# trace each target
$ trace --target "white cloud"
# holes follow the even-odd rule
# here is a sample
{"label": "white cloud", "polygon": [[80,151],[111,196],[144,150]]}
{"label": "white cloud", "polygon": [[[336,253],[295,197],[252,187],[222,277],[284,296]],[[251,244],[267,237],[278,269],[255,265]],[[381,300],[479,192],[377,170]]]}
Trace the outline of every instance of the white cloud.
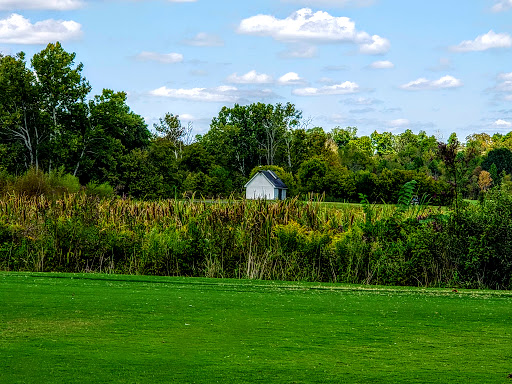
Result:
{"label": "white cloud", "polygon": [[452,47],[451,49],[456,52],[484,51],[489,49],[506,48],[512,48],[512,38],[509,34],[505,33],[496,33],[491,30],[487,33],[479,36],[474,40],[467,40],[462,42],[456,46]]}
{"label": "white cloud", "polygon": [[500,92],[512,92],[512,80],[504,80],[495,87],[495,91]]}
{"label": "white cloud", "polygon": [[180,114],[179,116],[180,120],[186,120],[190,121],[197,120],[196,117],[190,114],[184,113],[185,114]]}
{"label": "white cloud", "polygon": [[183,40],[183,43],[187,45],[202,47],[208,47],[223,46],[224,44],[223,40],[218,36],[200,32],[192,38]]}
{"label": "white cloud", "polygon": [[0,0],[0,10],[6,11],[13,10],[28,10],[32,9],[45,10],[68,10],[77,9],[83,6],[84,2],[81,0]]}
{"label": "white cloud", "polygon": [[512,81],[512,72],[510,73],[503,73],[498,76],[499,79],[507,81]]}
{"label": "white cloud", "polygon": [[502,73],[497,76],[497,81],[495,86],[489,89],[490,92],[493,93],[496,101],[512,101],[512,72],[510,73]]}
{"label": "white cloud", "polygon": [[500,0],[491,8],[493,12],[499,12],[506,11],[510,9],[512,9],[512,0]]}
{"label": "white cloud", "polygon": [[14,13],[5,19],[0,19],[0,43],[19,44],[46,44],[52,42],[70,40],[79,38],[82,34],[81,25],[74,21],[55,20],[51,19],[40,21],[33,24],[29,20],[18,14]]}
{"label": "white cloud", "polygon": [[259,74],[254,70],[252,70],[247,73],[239,76],[236,72],[228,76],[227,80],[229,83],[244,84],[268,84],[273,82],[273,78],[266,74]]}
{"label": "white cloud", "polygon": [[463,86],[462,81],[452,76],[447,75],[437,80],[429,80],[424,78],[420,78],[416,80],[410,82],[401,86],[402,89],[407,90],[433,90],[444,89],[457,88]]}
{"label": "white cloud", "polygon": [[280,98],[270,89],[242,90],[232,86],[223,85],[213,88],[201,88],[177,89],[169,88],[164,86],[149,92],[150,96],[162,97],[192,101],[207,102],[214,102],[229,103],[240,102],[238,103],[248,102],[256,100],[259,101]]}
{"label": "white cloud", "polygon": [[168,88],[164,86],[149,92],[149,94],[153,96],[189,100],[193,101],[214,102],[235,102],[238,98],[232,92],[237,91],[237,87],[223,86],[209,89],[205,88],[177,89]]}
{"label": "white cloud", "polygon": [[383,38],[377,35],[373,35],[370,42],[361,44],[360,47],[360,52],[364,54],[377,55],[383,54],[389,51],[390,47],[390,43],[388,39]]}
{"label": "white cloud", "polygon": [[410,126],[411,123],[410,120],[402,118],[398,119],[397,119],[389,121],[387,124],[389,127],[398,128],[409,126]]}
{"label": "white cloud", "polygon": [[507,120],[498,119],[492,124],[494,127],[501,128],[512,128],[512,122],[506,121]]}
{"label": "white cloud", "polygon": [[394,64],[390,61],[374,61],[370,66],[370,68],[379,69],[390,69],[394,68]]}
{"label": "white cloud", "polygon": [[320,43],[352,43],[360,45],[360,52],[368,54],[381,54],[389,50],[390,44],[388,40],[376,35],[371,36],[366,32],[356,30],[354,21],[347,17],[335,17],[326,12],[320,11],[314,12],[308,8],[302,8],[284,19],[279,19],[271,15],[264,15],[262,14],[242,20],[238,28],[238,33],[262,36],[269,36],[279,41],[295,43],[299,42]]}
{"label": "white cloud", "polygon": [[284,85],[293,85],[300,84],[304,83],[304,81],[297,73],[293,72],[288,72],[282,76],[278,79],[278,83]]}
{"label": "white cloud", "polygon": [[318,88],[309,87],[296,89],[291,92],[295,95],[302,96],[332,95],[339,95],[355,93],[359,91],[359,85],[356,83],[347,81],[343,83],[327,86],[325,86]]}
{"label": "white cloud", "polygon": [[291,3],[302,4],[310,6],[315,5],[313,6],[318,6],[323,5],[333,7],[345,7],[349,6],[362,7],[366,7],[371,5],[375,3],[375,0],[281,0],[287,3]]}
{"label": "white cloud", "polygon": [[172,53],[164,54],[152,52],[143,51],[135,57],[141,61],[154,61],[167,64],[178,63],[183,62],[183,55],[178,53]]}

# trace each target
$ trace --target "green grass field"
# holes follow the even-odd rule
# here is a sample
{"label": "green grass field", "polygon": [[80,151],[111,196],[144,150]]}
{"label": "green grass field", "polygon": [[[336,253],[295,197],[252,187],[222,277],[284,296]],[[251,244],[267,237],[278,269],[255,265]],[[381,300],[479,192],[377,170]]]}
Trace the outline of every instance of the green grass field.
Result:
{"label": "green grass field", "polygon": [[503,383],[512,382],[507,376],[512,372],[512,293],[495,291],[454,291],[450,290],[351,286],[344,285],[135,276],[16,273],[0,273],[0,383],[13,383]]}

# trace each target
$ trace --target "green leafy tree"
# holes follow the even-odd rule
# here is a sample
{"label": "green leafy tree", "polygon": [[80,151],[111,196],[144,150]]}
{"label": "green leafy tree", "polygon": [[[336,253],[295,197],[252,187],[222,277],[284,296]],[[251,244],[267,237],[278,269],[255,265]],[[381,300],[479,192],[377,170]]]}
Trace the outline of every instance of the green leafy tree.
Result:
{"label": "green leafy tree", "polygon": [[121,184],[121,165],[123,161],[123,157],[135,149],[148,147],[151,135],[143,118],[131,111],[126,102],[126,94],[122,92],[115,92],[111,90],[105,89],[102,94],[94,97],[89,104],[90,115],[87,130],[83,134],[82,150],[87,153],[87,161],[83,161],[83,166],[79,175],[81,182],[85,184],[92,180],[98,183],[107,182],[114,186]]}
{"label": "green leafy tree", "polygon": [[[501,174],[504,170],[506,174],[512,174],[512,151],[506,148],[498,148],[490,151],[484,159],[482,163],[482,168],[487,171],[490,171],[493,164],[495,164],[497,172],[497,175]],[[493,178],[493,180],[498,180],[496,179]]]}
{"label": "green leafy tree", "polygon": [[325,191],[326,187],[326,182],[325,177],[327,173],[328,167],[326,161],[318,158],[313,158],[302,163],[299,169],[298,174],[299,183],[301,192],[306,193],[310,192],[317,193],[321,193]]}
{"label": "green leafy tree", "polygon": [[85,99],[91,88],[88,82],[82,75],[83,67],[82,63],[75,65],[76,54],[66,52],[59,42],[48,44],[46,48],[33,56],[31,62],[37,80],[36,84],[42,112],[48,125],[49,136],[48,165],[50,169],[55,156],[62,147],[56,138],[65,130],[75,128],[69,125],[63,124],[65,117],[73,114],[75,103],[84,103]]}
{"label": "green leafy tree", "polygon": [[[40,100],[38,90],[35,85],[36,79],[33,72],[26,67],[25,54],[21,52],[15,56],[0,56],[0,140],[5,145],[17,145],[17,149],[22,147],[24,168],[33,167],[38,168],[44,145],[48,137],[46,127],[42,124]],[[19,154],[19,151],[8,151],[12,154]]]}
{"label": "green leafy tree", "polygon": [[259,103],[254,103],[246,106],[235,104],[233,108],[223,107],[217,116],[212,121],[209,132],[200,138],[207,149],[214,157],[214,162],[247,177],[251,169],[258,165],[265,163],[269,165],[286,162],[286,142],[285,138],[290,128],[298,125],[302,114],[291,103],[274,105]]}
{"label": "green leafy tree", "polygon": [[145,199],[156,199],[162,197],[167,197],[163,177],[159,172],[158,168],[150,157],[150,153],[147,149],[136,148],[123,157],[122,168],[123,181],[124,185],[123,192],[133,197]]}
{"label": "green leafy tree", "polygon": [[456,212],[458,213],[459,203],[459,194],[461,166],[461,158],[458,154],[459,146],[460,145],[457,139],[455,134],[452,134],[448,144],[440,142],[438,145],[438,156],[443,160],[446,170],[446,174],[448,181],[452,186],[452,192],[454,197],[455,207]]}
{"label": "green leafy tree", "polygon": [[217,197],[221,196],[226,197],[230,195],[234,190],[233,185],[233,181],[231,180],[231,176],[228,170],[220,166],[215,166],[210,170],[209,177],[210,184],[208,187],[208,191],[212,196]]}
{"label": "green leafy tree", "polygon": [[184,169],[189,172],[197,172],[199,171],[205,174],[208,174],[212,165],[212,157],[205,148],[202,143],[198,142],[190,145],[184,148],[181,160],[180,161],[180,166]]}
{"label": "green leafy tree", "polygon": [[341,148],[345,146],[352,140],[357,138],[357,127],[350,127],[342,128],[338,126],[334,128],[330,134],[334,142]]}
{"label": "green leafy tree", "polygon": [[373,151],[371,139],[367,136],[362,136],[362,137],[350,140],[348,144],[342,147],[338,150],[341,165],[346,167],[352,171],[368,170],[372,171],[376,165],[376,162],[373,156]]}
{"label": "green leafy tree", "polygon": [[394,147],[394,143],[395,139],[392,133],[388,132],[379,133],[375,130],[370,136],[372,143],[374,149],[377,155],[385,155],[390,154],[395,152]]}

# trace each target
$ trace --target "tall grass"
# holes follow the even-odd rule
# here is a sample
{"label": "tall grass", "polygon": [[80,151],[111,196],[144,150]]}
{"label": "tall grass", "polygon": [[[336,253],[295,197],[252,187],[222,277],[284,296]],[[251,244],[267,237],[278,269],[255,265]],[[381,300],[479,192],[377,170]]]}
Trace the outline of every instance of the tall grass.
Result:
{"label": "tall grass", "polygon": [[442,212],[415,208],[403,211],[389,205],[328,207],[311,200],[304,202],[294,198],[279,202],[240,200],[217,201],[169,200],[146,202],[117,198],[101,199],[97,196],[79,193],[67,194],[58,199],[49,199],[42,195],[36,196],[9,194],[0,200],[0,268],[7,270],[90,272],[273,279],[434,286],[453,285],[507,287],[511,281],[502,278],[499,284],[487,284],[477,267],[465,268],[465,260],[456,250],[449,248],[462,241],[453,232],[450,216]]}

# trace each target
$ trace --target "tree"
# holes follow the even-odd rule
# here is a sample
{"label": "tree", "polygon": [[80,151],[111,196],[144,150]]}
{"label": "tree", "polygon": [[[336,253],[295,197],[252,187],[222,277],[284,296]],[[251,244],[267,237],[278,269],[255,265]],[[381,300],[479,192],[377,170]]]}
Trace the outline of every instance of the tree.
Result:
{"label": "tree", "polygon": [[504,171],[508,174],[512,174],[512,151],[506,148],[496,148],[498,149],[491,150],[483,161],[482,164],[482,168],[485,170],[490,171],[493,163],[496,166],[498,175]]}
{"label": "tree", "polygon": [[174,115],[170,113],[166,113],[164,117],[159,119],[159,123],[153,125],[156,131],[160,134],[159,136],[165,140],[171,143],[174,147],[174,153],[177,161],[181,154],[183,147],[185,138],[190,135],[192,127],[190,124],[186,127],[182,125],[179,119],[179,115]]}
{"label": "tree", "polygon": [[292,127],[297,125],[301,115],[295,108],[293,104],[288,103],[284,105],[280,104],[273,105],[260,103],[255,103],[245,106],[236,104],[231,108],[223,107],[217,117],[213,118],[208,132],[199,139],[213,159],[213,163],[217,164],[230,171],[234,179],[243,180],[247,178],[251,169],[258,165],[267,164],[282,164],[286,156],[286,142],[285,137]]}
{"label": "tree", "polygon": [[59,42],[48,44],[46,48],[33,56],[31,62],[36,78],[36,85],[43,115],[47,120],[49,136],[49,168],[51,169],[53,157],[61,147],[55,145],[55,138],[61,134],[64,130],[73,128],[62,124],[62,119],[67,115],[72,115],[74,111],[74,105],[77,103],[85,103],[85,99],[91,88],[87,80],[82,76],[83,64],[81,63],[74,65],[76,53],[69,53],[64,50]]}
{"label": "tree", "polygon": [[455,134],[452,134],[448,144],[439,142],[438,147],[438,153],[439,157],[443,160],[446,168],[448,179],[452,186],[455,204],[455,209],[458,214],[459,201],[458,203],[459,195],[459,190],[460,168],[461,160],[458,155],[459,143],[456,138]]}
{"label": "tree", "polygon": [[144,149],[136,148],[123,157],[122,170],[122,177],[124,185],[123,192],[133,197],[147,199],[156,199],[162,197],[169,197],[163,182],[163,176],[159,173],[156,165],[150,158],[150,152]]}
{"label": "tree", "polygon": [[466,137],[466,151],[470,151],[473,156],[481,156],[491,149],[493,144],[493,140],[489,134],[485,133],[481,133],[477,134],[473,134]]}
{"label": "tree", "polygon": [[300,167],[298,172],[298,176],[301,192],[307,192],[320,193],[324,192],[326,187],[325,182],[325,176],[326,176],[328,167],[325,161],[317,158],[313,158],[304,162]]}
{"label": "tree", "polygon": [[207,175],[212,165],[212,160],[210,155],[201,143],[194,143],[186,147],[185,147],[180,163],[181,167],[187,171],[192,172],[200,171]]}
{"label": "tree", "polygon": [[79,101],[83,101],[92,88],[86,79],[82,76],[83,64],[79,63],[74,68],[75,53],[69,53],[64,50],[59,42],[48,44],[46,48],[33,56],[31,63],[37,78],[37,83],[43,107],[50,113],[55,127],[57,126],[58,114],[69,112],[72,105]]}
{"label": "tree", "polygon": [[341,148],[345,146],[352,140],[357,138],[357,127],[350,127],[342,128],[338,126],[333,129],[330,135],[334,142]]}
{"label": "tree", "polygon": [[375,163],[373,156],[373,150],[370,137],[366,136],[362,136],[362,137],[350,140],[348,144],[342,147],[338,150],[341,165],[345,166],[352,171],[358,171],[366,169],[373,170]]}
{"label": "tree", "polygon": [[[267,165],[274,165],[275,158],[278,147],[278,145],[288,137],[291,130],[298,125],[303,113],[297,110],[294,105],[288,102],[285,106],[279,103],[275,106],[267,105],[267,113],[263,122],[263,125],[265,134],[261,144],[265,151]],[[290,146],[286,145],[288,165],[291,169],[291,161]]]}
{"label": "tree", "polygon": [[81,153],[85,152],[87,156],[81,158],[83,165],[78,173],[82,183],[86,183],[92,180],[99,183],[108,182],[114,186],[120,183],[122,157],[128,154],[133,150],[139,148],[146,148],[150,142],[151,135],[143,118],[131,111],[126,102],[126,93],[104,89],[101,95],[97,95],[89,103],[89,121],[85,130],[81,135]]}
{"label": "tree", "polygon": [[491,177],[489,172],[485,171],[481,171],[478,178],[478,185],[481,191],[484,192],[488,190],[491,186],[493,181]]}
{"label": "tree", "polygon": [[39,96],[35,85],[36,79],[33,73],[26,66],[25,55],[22,51],[15,56],[6,56],[0,57],[0,133],[2,141],[9,143],[19,143],[24,147],[25,163],[25,168],[32,166],[39,168],[41,151],[47,137],[47,133],[41,123]]}

